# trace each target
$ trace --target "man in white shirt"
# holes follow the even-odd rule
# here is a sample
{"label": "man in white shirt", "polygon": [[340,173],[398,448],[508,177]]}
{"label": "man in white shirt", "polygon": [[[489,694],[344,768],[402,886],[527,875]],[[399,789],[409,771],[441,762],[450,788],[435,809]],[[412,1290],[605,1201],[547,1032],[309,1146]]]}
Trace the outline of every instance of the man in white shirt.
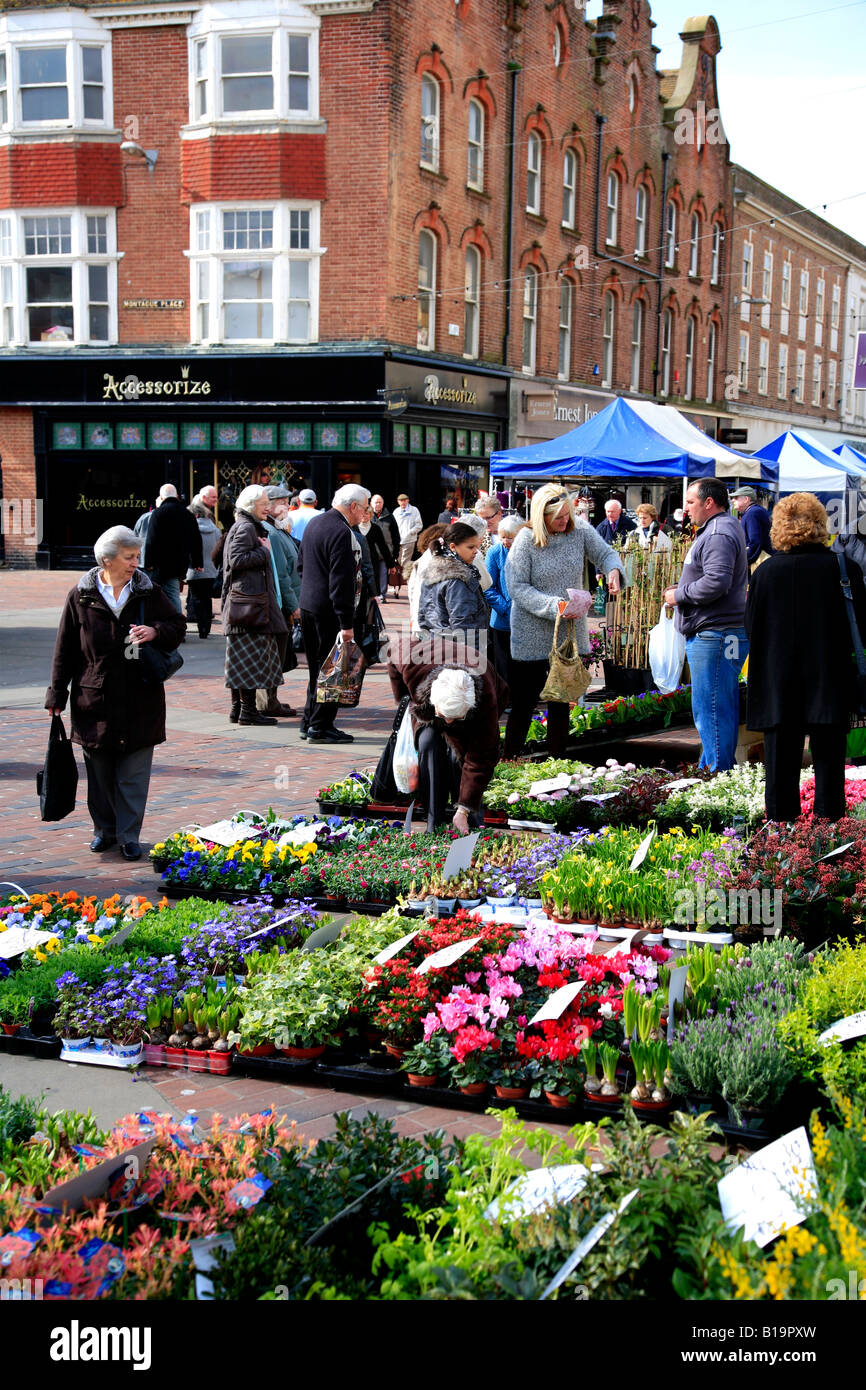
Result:
{"label": "man in white shirt", "polygon": [[404,570],[411,561],[414,553],[417,539],[423,528],[423,523],[419,510],[411,504],[407,494],[403,493],[398,496],[398,506],[394,516],[398,527],[400,538],[400,544],[398,562],[400,568]]}
{"label": "man in white shirt", "polygon": [[306,488],[299,493],[299,506],[292,514],[292,535],[299,546],[307,523],[314,517],[322,515],[322,510],[317,508],[317,496],[312,489]]}

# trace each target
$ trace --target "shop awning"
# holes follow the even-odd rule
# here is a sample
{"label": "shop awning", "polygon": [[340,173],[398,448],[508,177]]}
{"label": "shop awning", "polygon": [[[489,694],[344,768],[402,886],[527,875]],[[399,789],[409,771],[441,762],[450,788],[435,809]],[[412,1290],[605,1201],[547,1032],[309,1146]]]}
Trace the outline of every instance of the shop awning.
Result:
{"label": "shop awning", "polygon": [[848,486],[855,485],[863,475],[862,466],[845,462],[805,431],[788,430],[756,452],[755,457],[778,464],[778,489],[781,494],[802,491],[818,494],[842,493]]}
{"label": "shop awning", "polygon": [[859,469],[864,476],[866,476],[866,456],[848,444],[843,444],[836,447],[832,452],[838,456],[843,465],[847,468],[854,467]]}
{"label": "shop awning", "polygon": [[708,476],[754,478],[773,485],[777,474],[773,463],[738,454],[710,439],[673,407],[617,398],[595,417],[555,440],[492,453],[491,474],[525,479],[567,477],[679,478]]}

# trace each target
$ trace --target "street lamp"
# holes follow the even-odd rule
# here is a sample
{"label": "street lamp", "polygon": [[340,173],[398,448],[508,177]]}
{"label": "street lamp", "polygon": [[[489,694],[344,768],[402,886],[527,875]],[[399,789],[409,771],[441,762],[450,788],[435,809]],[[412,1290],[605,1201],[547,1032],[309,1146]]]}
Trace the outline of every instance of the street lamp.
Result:
{"label": "street lamp", "polygon": [[154,149],[150,150],[146,150],[134,141],[128,140],[122,142],[120,146],[121,151],[137,158],[144,159],[146,163],[148,171],[152,172],[158,158],[158,151]]}

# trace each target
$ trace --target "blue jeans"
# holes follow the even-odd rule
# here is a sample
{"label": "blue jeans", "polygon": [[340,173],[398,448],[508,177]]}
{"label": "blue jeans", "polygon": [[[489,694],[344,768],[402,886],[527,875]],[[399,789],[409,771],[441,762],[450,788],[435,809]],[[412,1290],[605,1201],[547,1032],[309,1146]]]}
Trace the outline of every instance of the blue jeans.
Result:
{"label": "blue jeans", "polygon": [[739,721],[739,702],[738,677],[750,649],[744,628],[721,630],[704,628],[686,642],[692,685],[692,712],[695,725],[701,738],[702,750],[699,767],[722,772],[734,767]]}
{"label": "blue jeans", "polygon": [[161,586],[164,592],[178,612],[182,613],[182,609],[179,584],[179,579],[174,577],[161,580]]}

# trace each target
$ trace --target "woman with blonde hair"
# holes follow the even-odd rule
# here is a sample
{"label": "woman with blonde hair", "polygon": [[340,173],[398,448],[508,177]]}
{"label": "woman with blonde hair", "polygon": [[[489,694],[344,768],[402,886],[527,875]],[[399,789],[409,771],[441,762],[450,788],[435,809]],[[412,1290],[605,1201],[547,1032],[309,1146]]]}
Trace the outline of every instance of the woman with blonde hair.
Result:
{"label": "woman with blonde hair", "polygon": [[[575,523],[571,494],[561,486],[552,483],[541,486],[532,499],[529,527],[519,531],[509,551],[505,567],[506,585],[511,598],[512,706],[506,729],[505,757],[516,757],[521,753],[537,702],[547,678],[559,604],[568,600],[567,588],[582,588],[586,558],[607,577],[610,594],[619,592],[622,567],[615,552],[590,525]],[[569,705],[553,701],[548,704],[548,751],[555,756],[563,755],[568,734]],[[580,652],[589,653],[589,630],[585,616],[575,624]],[[572,616],[566,606],[563,616]]]}
{"label": "woman with blonde hair", "polygon": [[[799,783],[805,739],[808,734],[815,776],[814,816],[834,821],[845,814],[844,766],[847,734],[856,696],[853,646],[838,557],[830,550],[826,510],[812,493],[795,493],[782,498],[774,508],[770,538],[775,552],[752,574],[744,622],[749,639],[747,728],[764,732],[766,782],[765,805],[768,820],[789,822],[801,814]],[[866,590],[861,569],[848,558],[846,564],[860,637],[866,636]]]}

